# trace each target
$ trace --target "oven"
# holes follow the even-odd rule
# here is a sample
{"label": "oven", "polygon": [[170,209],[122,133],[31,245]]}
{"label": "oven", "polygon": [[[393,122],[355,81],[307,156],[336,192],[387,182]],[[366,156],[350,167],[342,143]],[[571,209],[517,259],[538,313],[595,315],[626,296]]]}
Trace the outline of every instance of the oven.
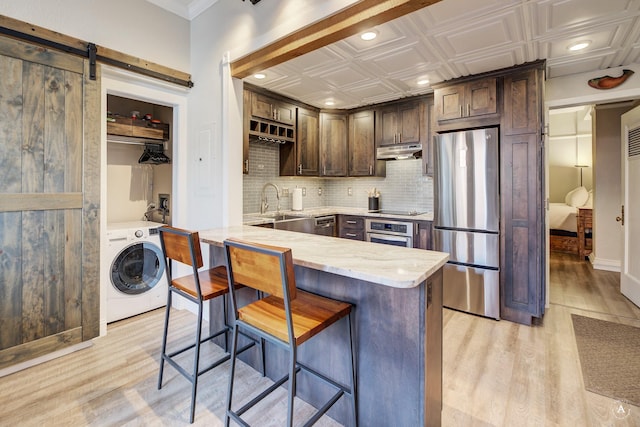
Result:
{"label": "oven", "polygon": [[366,241],[370,242],[413,248],[413,222],[407,222],[368,218],[365,221],[365,227]]}

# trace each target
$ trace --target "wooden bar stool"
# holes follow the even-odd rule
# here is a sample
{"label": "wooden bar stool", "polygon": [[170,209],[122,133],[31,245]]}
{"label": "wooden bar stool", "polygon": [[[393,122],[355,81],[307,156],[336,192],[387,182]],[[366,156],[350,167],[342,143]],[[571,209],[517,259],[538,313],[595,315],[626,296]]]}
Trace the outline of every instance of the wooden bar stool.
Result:
{"label": "wooden bar stool", "polygon": [[[312,425],[341,397],[346,394],[351,398],[353,424],[357,426],[356,392],[356,367],[355,348],[351,320],[351,304],[316,295],[296,288],[296,284],[291,249],[253,243],[228,238],[224,243],[230,285],[239,283],[259,291],[263,297],[238,309],[234,287],[231,285],[231,304],[234,315],[233,335],[231,350],[231,367],[225,424],[228,427],[231,419],[243,425],[248,425],[240,416],[288,380],[288,403],[287,426],[292,426],[294,399],[296,392],[296,375],[301,369],[336,389],[336,393],[309,419],[305,425]],[[289,351],[288,373],[239,409],[232,410],[234,377],[235,372],[238,335],[241,331],[252,333],[273,343]],[[351,387],[344,386],[311,368],[297,361],[297,347],[344,317],[348,317],[348,322],[350,349]]]}
{"label": "wooden bar stool", "polygon": [[[203,369],[199,369],[199,361],[201,344],[221,335],[225,334],[225,353],[228,349],[228,338],[227,334],[231,329],[227,322],[227,303],[226,296],[229,291],[227,270],[225,266],[218,266],[201,272],[197,270],[203,266],[203,262],[198,233],[163,225],[159,230],[161,244],[164,255],[169,287],[163,334],[158,386],[161,390],[165,360],[192,383],[191,396],[190,423],[194,421],[198,376],[203,374],[216,367],[230,358],[230,354],[226,353]],[[195,342],[167,354],[167,338],[173,293],[180,295],[198,306]],[[202,332],[203,308],[205,302],[223,296],[223,327],[205,338],[201,338]],[[195,348],[194,355],[193,369],[190,373],[176,361],[173,357]],[[171,260],[179,262],[192,267],[193,274],[178,278],[173,278]],[[244,351],[256,342],[252,342],[240,350]],[[217,313],[210,312],[211,317]]]}

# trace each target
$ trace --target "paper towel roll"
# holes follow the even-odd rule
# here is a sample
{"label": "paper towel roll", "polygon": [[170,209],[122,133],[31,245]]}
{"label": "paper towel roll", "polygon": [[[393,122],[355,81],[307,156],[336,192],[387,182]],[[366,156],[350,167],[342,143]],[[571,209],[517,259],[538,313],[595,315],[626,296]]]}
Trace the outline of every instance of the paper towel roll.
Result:
{"label": "paper towel roll", "polygon": [[303,209],[302,204],[302,189],[300,188],[295,188],[294,190],[293,188],[292,205],[292,210],[296,211],[300,211]]}

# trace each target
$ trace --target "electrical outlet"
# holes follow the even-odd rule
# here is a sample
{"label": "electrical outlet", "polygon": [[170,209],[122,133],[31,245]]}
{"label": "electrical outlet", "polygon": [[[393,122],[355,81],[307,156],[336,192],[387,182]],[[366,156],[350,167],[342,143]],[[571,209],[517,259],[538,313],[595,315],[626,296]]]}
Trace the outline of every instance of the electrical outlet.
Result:
{"label": "electrical outlet", "polygon": [[282,188],[281,195],[281,197],[288,197],[289,195],[289,189],[287,188]]}
{"label": "electrical outlet", "polygon": [[159,194],[158,197],[159,202],[158,204],[158,208],[165,211],[165,215],[169,215],[170,202],[170,198],[169,194]]}
{"label": "electrical outlet", "polygon": [[318,196],[322,196],[322,191],[323,193],[322,187],[318,187]]}
{"label": "electrical outlet", "polygon": [[352,196],[353,194],[353,192],[352,187],[348,187],[347,191],[348,195],[348,196]]}
{"label": "electrical outlet", "polygon": [[302,196],[306,196],[306,187],[302,187]]}

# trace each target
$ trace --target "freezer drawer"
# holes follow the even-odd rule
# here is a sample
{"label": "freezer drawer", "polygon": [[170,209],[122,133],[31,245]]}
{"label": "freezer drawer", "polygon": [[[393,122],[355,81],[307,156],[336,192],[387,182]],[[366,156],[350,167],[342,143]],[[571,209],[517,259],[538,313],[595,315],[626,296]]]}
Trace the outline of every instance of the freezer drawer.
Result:
{"label": "freezer drawer", "polygon": [[434,249],[438,251],[446,252],[450,254],[450,262],[458,263],[471,264],[480,266],[498,268],[500,260],[499,238],[499,234],[437,229],[433,229]]}
{"label": "freezer drawer", "polygon": [[445,264],[443,271],[443,306],[458,310],[493,318],[499,320],[500,316],[499,287],[499,271],[449,264]]}

